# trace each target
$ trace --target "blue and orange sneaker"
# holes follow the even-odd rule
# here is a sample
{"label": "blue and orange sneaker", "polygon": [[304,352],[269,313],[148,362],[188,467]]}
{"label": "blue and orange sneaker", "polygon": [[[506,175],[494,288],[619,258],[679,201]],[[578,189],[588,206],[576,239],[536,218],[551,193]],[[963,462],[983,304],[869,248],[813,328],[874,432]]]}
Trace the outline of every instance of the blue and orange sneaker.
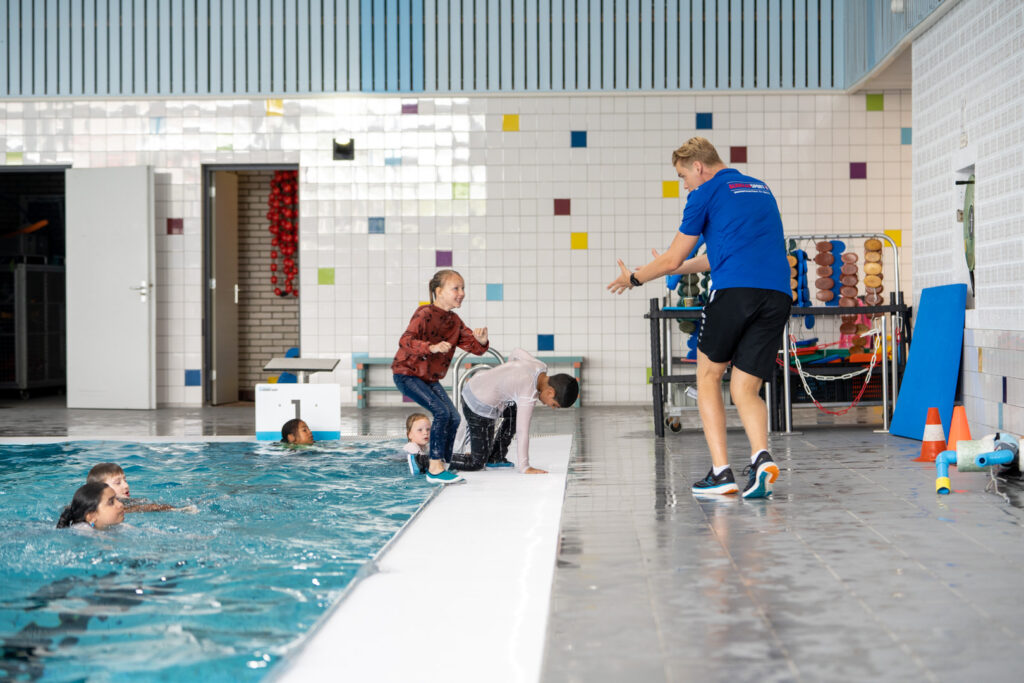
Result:
{"label": "blue and orange sneaker", "polygon": [[738,490],[731,468],[728,467],[718,475],[714,475],[714,467],[710,470],[704,479],[694,483],[691,490],[695,494],[702,495],[719,494],[732,494],[737,492]]}
{"label": "blue and orange sneaker", "polygon": [[753,463],[745,468],[743,473],[748,475],[748,481],[742,493],[742,498],[762,498],[770,496],[772,492],[772,485],[779,476],[780,470],[768,451],[762,450],[757,455]]}

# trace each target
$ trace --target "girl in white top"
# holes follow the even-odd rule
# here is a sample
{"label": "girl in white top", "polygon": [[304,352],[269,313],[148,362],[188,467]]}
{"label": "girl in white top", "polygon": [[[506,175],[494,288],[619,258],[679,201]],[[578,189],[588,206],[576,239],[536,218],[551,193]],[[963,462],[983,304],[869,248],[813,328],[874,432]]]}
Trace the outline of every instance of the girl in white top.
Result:
{"label": "girl in white top", "polygon": [[[537,401],[554,408],[572,406],[578,395],[578,382],[572,377],[564,374],[548,376],[546,365],[518,347],[510,355],[507,362],[475,375],[464,384],[462,393],[473,458],[484,459],[488,462],[504,459],[513,429],[517,443],[516,468],[520,473],[537,474],[546,472],[529,465],[529,432],[533,409]],[[500,417],[511,420],[514,426],[508,430],[508,437],[495,440],[495,424]]]}
{"label": "girl in white top", "polygon": [[428,448],[431,426],[430,418],[424,413],[412,413],[406,420],[408,443],[403,447],[403,451],[406,455],[411,475],[423,474],[427,469],[429,461],[429,453]]}

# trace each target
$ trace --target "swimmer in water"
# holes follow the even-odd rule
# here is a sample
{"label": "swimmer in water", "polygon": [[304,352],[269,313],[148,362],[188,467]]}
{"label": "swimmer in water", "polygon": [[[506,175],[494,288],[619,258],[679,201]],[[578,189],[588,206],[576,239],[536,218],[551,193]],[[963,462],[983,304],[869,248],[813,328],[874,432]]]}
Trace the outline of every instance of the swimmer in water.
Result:
{"label": "swimmer in water", "polygon": [[66,528],[81,525],[87,525],[98,530],[103,530],[121,523],[124,519],[124,507],[113,488],[104,483],[92,482],[84,485],[75,492],[72,502],[64,508],[57,523],[56,528]]}
{"label": "swimmer in water", "polygon": [[307,424],[301,419],[296,418],[288,421],[282,426],[282,435],[281,442],[290,445],[310,445],[314,444],[314,439],[311,431]]}
{"label": "swimmer in water", "polygon": [[100,463],[91,468],[87,476],[87,483],[104,483],[112,488],[124,506],[126,513],[179,510],[193,512],[197,512],[196,508],[192,505],[181,508],[176,508],[172,505],[159,503],[147,503],[130,500],[130,490],[124,470],[117,463]]}

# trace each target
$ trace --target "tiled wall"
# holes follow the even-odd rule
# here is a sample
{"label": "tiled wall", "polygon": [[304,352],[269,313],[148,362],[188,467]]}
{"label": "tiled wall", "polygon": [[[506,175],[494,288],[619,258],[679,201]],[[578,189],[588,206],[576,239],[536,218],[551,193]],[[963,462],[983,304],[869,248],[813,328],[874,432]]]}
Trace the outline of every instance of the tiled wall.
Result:
{"label": "tiled wall", "polygon": [[913,44],[913,137],[914,149],[913,200],[914,286],[917,291],[924,287],[967,281],[961,222],[956,222],[956,210],[964,206],[955,171],[975,165],[976,259],[973,309],[967,312],[963,376],[964,400],[972,430],[979,434],[1000,429],[1024,433],[1024,161],[1024,4],[1016,0],[963,0]]}
{"label": "tiled wall", "polygon": [[[887,231],[899,240],[910,227],[910,92],[895,91],[873,94],[556,95],[405,98],[387,97],[328,97],[284,100],[193,100],[86,102],[9,102],[0,112],[0,142],[7,164],[69,163],[78,166],[153,164],[158,176],[159,400],[165,404],[200,404],[198,369],[202,367],[200,319],[195,312],[201,301],[200,168],[203,163],[298,163],[300,168],[301,346],[303,355],[341,358],[335,377],[316,377],[341,383],[345,403],[353,404],[351,353],[391,356],[416,304],[427,299],[426,283],[437,268],[451,265],[467,278],[467,297],[459,313],[470,326],[488,325],[494,347],[506,352],[515,347],[586,356],[583,391],[589,404],[649,401],[647,300],[666,292],[656,282],[617,298],[604,289],[616,275],[616,257],[638,266],[671,242],[685,201],[670,161],[671,151],[695,133],[711,138],[729,164],[766,181],[777,195],[789,235]],[[353,161],[334,160],[332,142],[352,138],[357,152]],[[902,239],[903,281],[909,285],[910,239]],[[374,394],[374,403],[399,401],[397,394]],[[370,381],[387,383],[387,371],[377,367]],[[885,288],[893,289],[891,263]]]}

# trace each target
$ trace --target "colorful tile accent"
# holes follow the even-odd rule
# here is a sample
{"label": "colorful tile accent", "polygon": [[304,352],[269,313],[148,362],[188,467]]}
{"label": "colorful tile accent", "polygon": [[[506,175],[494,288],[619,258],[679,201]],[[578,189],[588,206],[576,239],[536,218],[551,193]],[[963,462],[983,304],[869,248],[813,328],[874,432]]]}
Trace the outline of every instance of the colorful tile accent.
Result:
{"label": "colorful tile accent", "polygon": [[201,369],[186,369],[185,371],[184,382],[185,386],[201,386]]}
{"label": "colorful tile accent", "polygon": [[403,394],[402,397],[402,402],[405,403],[414,403],[413,399]]}
{"label": "colorful tile accent", "polygon": [[866,179],[867,175],[866,168],[866,162],[850,162],[850,179]]}
{"label": "colorful tile accent", "polygon": [[504,114],[502,122],[502,130],[506,132],[517,132],[520,130],[519,115],[515,114]]}
{"label": "colorful tile accent", "polygon": [[906,145],[912,145],[912,128],[908,127],[903,127],[905,128],[901,128],[901,144]]}
{"label": "colorful tile accent", "polygon": [[713,128],[713,113],[696,113],[696,130],[708,130]]}
{"label": "colorful tile accent", "polygon": [[418,103],[402,103],[401,114],[405,115],[410,114],[418,114]]}
{"label": "colorful tile accent", "polygon": [[368,234],[385,234],[385,217],[368,217]]}
{"label": "colorful tile accent", "polygon": [[576,148],[587,148],[587,131],[571,131],[571,147]]}
{"label": "colorful tile accent", "polygon": [[23,152],[13,151],[15,152],[6,152],[5,159],[6,165],[23,165]]}
{"label": "colorful tile accent", "polygon": [[335,285],[335,267],[320,267],[318,270],[318,285]]}
{"label": "colorful tile accent", "polygon": [[680,196],[679,191],[679,181],[662,181],[662,194],[663,198],[677,198]]}
{"label": "colorful tile accent", "polygon": [[866,94],[866,111],[884,111],[884,94]]}
{"label": "colorful tile accent", "polygon": [[747,146],[730,146],[730,163],[747,163]]}
{"label": "colorful tile accent", "polygon": [[566,216],[571,215],[571,199],[554,199],[554,215],[559,216]]}
{"label": "colorful tile accent", "polygon": [[437,250],[435,253],[435,267],[444,268],[452,267],[453,263],[453,252],[449,250],[448,251],[442,250]]}
{"label": "colorful tile accent", "polygon": [[183,235],[183,218],[167,218],[166,230],[168,235]]}
{"label": "colorful tile accent", "polygon": [[150,117],[150,134],[161,134],[166,132],[165,117]]}
{"label": "colorful tile accent", "polygon": [[385,157],[385,166],[398,166],[402,165],[402,157]]}
{"label": "colorful tile accent", "polygon": [[470,183],[464,182],[452,182],[452,199],[468,200],[470,197]]}
{"label": "colorful tile accent", "polygon": [[651,384],[653,375],[651,367],[647,367],[646,370],[646,384]]}
{"label": "colorful tile accent", "polygon": [[487,283],[486,288],[486,301],[503,301],[503,283]]}
{"label": "colorful tile accent", "polygon": [[588,249],[588,233],[584,232],[573,232],[571,235],[571,249],[576,250],[584,250]]}
{"label": "colorful tile accent", "polygon": [[891,230],[885,230],[884,234],[893,240],[893,241],[897,247],[902,247],[902,230],[898,229],[893,229]]}
{"label": "colorful tile accent", "polygon": [[284,108],[283,99],[266,99],[266,116],[284,116]]}
{"label": "colorful tile accent", "polygon": [[554,334],[538,334],[538,346],[537,344],[538,351],[554,351]]}

